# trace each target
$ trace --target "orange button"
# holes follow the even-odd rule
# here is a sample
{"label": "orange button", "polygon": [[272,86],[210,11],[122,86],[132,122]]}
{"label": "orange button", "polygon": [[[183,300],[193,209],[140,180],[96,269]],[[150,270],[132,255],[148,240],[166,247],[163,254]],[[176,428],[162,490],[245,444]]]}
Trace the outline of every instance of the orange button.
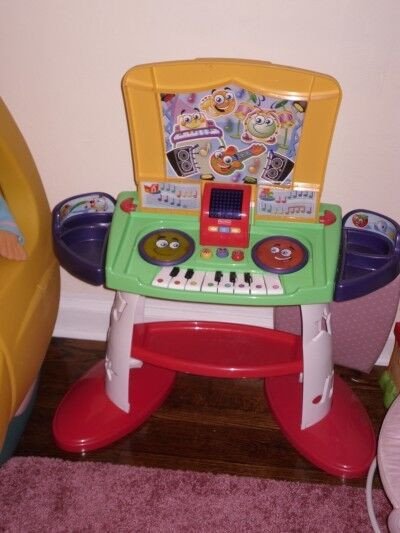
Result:
{"label": "orange button", "polygon": [[200,254],[201,258],[206,259],[210,259],[212,256],[213,255],[211,250],[207,248],[205,248],[201,250]]}

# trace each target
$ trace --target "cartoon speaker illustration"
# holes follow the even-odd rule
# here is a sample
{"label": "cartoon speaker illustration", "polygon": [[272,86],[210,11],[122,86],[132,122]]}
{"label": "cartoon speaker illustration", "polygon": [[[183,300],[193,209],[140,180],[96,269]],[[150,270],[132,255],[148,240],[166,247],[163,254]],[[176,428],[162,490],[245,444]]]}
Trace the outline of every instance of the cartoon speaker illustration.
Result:
{"label": "cartoon speaker illustration", "polygon": [[194,150],[199,147],[195,146],[187,145],[170,150],[167,154],[168,159],[171,165],[178,176],[182,177],[186,177],[194,174],[198,171],[197,168],[194,155]]}
{"label": "cartoon speaker illustration", "polygon": [[294,166],[294,162],[288,158],[282,155],[272,151],[269,151],[267,155],[267,161],[261,176],[261,179],[267,181],[271,183],[282,183],[288,177]]}

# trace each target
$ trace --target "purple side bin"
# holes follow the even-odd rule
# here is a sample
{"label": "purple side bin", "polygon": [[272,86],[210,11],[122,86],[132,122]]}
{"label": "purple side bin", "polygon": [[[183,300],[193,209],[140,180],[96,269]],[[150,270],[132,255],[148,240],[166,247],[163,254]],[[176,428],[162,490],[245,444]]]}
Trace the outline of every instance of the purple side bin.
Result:
{"label": "purple side bin", "polygon": [[108,236],[115,204],[115,199],[106,193],[95,192],[74,196],[66,199],[59,203],[53,210],[52,230],[55,253],[62,267],[75,277],[81,280],[94,285],[102,285],[105,280],[105,264]]}

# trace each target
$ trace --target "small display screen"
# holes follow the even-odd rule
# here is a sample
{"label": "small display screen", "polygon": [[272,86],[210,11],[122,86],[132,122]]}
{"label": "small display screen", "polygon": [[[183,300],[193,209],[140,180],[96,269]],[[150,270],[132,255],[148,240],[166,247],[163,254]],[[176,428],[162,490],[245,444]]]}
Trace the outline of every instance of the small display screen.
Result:
{"label": "small display screen", "polygon": [[242,212],[243,190],[231,189],[213,188],[211,191],[209,213],[209,217],[213,218],[228,219],[241,219]]}

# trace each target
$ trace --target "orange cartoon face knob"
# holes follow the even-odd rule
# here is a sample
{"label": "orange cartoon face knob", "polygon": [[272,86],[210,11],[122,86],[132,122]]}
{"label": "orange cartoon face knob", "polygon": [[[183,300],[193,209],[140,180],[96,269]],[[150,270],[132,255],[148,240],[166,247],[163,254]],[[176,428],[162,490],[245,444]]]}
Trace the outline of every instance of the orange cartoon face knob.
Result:
{"label": "orange cartoon face knob", "polygon": [[188,259],[193,254],[194,248],[194,243],[191,237],[185,233],[174,229],[161,229],[149,233],[143,237],[139,243],[138,248],[140,254],[143,259],[149,263],[162,266],[169,266],[181,263]]}
{"label": "orange cartoon face knob", "polygon": [[252,256],[254,263],[262,269],[269,272],[286,274],[294,272],[304,267],[308,260],[308,252],[304,245],[296,239],[284,236],[272,236],[260,241],[253,247]]}

